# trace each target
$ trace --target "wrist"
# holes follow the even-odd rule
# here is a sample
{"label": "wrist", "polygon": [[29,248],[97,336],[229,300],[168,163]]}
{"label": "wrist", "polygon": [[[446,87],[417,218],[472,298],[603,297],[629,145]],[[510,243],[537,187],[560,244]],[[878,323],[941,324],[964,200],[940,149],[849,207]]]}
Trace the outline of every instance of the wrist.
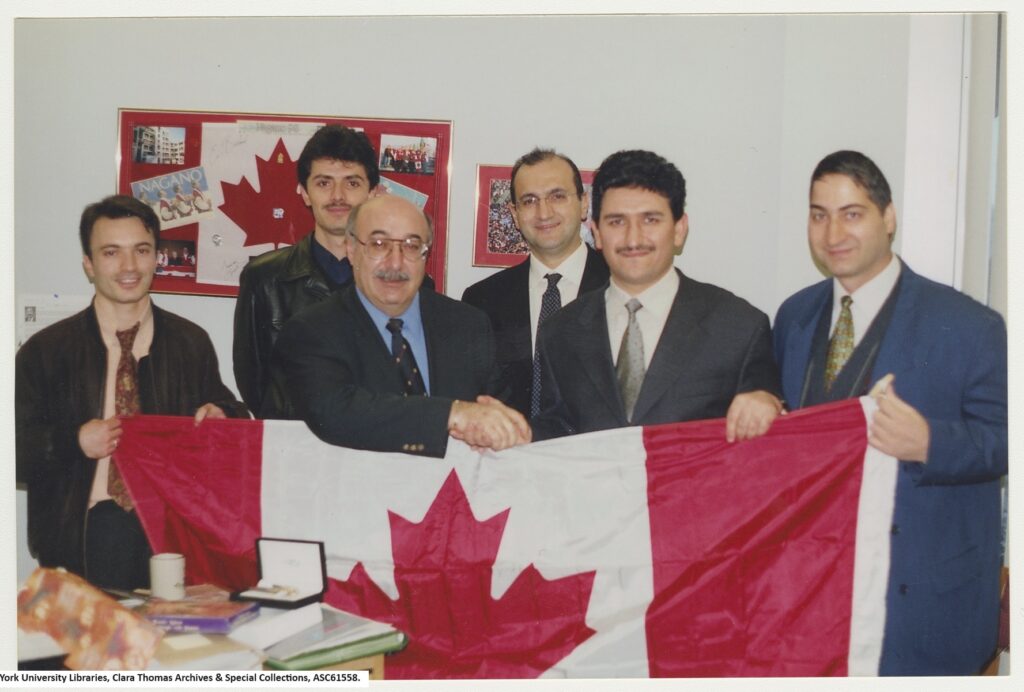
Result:
{"label": "wrist", "polygon": [[459,400],[453,400],[450,410],[448,419],[447,428],[449,432],[458,428],[458,422],[460,418],[460,413],[465,403]]}

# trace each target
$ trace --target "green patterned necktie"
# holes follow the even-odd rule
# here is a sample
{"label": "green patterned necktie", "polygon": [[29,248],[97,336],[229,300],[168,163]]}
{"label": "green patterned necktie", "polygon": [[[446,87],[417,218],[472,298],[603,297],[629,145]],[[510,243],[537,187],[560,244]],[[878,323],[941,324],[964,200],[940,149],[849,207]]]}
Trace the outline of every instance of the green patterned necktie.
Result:
{"label": "green patterned necktie", "polygon": [[825,378],[826,391],[830,390],[836,378],[852,354],[854,347],[854,330],[851,309],[852,299],[849,295],[841,297],[841,310],[832,335],[828,351]]}

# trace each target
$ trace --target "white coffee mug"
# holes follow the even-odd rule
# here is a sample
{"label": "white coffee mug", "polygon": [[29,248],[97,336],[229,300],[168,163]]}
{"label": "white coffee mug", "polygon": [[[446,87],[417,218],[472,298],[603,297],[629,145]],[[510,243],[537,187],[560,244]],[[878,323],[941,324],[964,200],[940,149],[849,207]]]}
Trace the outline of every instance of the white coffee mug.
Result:
{"label": "white coffee mug", "polygon": [[153,597],[169,600],[182,600],[185,596],[185,560],[183,555],[174,553],[162,553],[154,555],[150,558],[150,571],[151,593]]}

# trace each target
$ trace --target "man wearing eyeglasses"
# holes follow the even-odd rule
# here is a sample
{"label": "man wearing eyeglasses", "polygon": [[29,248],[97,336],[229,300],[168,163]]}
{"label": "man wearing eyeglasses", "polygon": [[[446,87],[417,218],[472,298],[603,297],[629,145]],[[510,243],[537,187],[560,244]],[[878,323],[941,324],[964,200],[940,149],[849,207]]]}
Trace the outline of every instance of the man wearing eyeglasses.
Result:
{"label": "man wearing eyeglasses", "polygon": [[588,200],[578,168],[570,159],[549,149],[537,148],[519,158],[512,169],[509,210],[530,250],[529,256],[520,264],[498,272],[466,289],[462,299],[487,313],[495,330],[501,386],[507,391],[506,402],[525,415],[537,415],[540,401],[540,369],[534,349],[539,323],[582,293],[603,287],[608,282],[609,270],[602,256],[581,241],[580,226],[587,215]]}
{"label": "man wearing eyeglasses", "polygon": [[494,390],[494,338],[487,316],[474,308],[429,290],[421,290],[425,275],[425,261],[434,235],[428,217],[414,205],[399,197],[387,195],[371,199],[352,210],[348,222],[348,255],[353,267],[355,285],[294,317],[284,328],[272,354],[272,372],[276,384],[283,387],[299,416],[323,441],[352,448],[444,456],[449,435],[473,445],[497,450],[530,441],[532,435],[524,416],[487,395]]}

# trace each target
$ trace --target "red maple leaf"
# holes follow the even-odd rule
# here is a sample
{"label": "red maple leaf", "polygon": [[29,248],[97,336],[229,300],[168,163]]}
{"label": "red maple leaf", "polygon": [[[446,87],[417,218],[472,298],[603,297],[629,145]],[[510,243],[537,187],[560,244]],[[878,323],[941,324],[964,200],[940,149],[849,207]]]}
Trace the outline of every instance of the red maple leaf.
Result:
{"label": "red maple leaf", "polygon": [[259,245],[264,243],[293,244],[306,235],[313,228],[313,217],[297,190],[296,165],[291,159],[284,145],[283,140],[279,139],[269,159],[265,160],[255,156],[260,191],[256,192],[249,180],[243,176],[238,184],[222,182],[224,201],[218,208],[246,233],[246,239],[243,246]]}
{"label": "red maple leaf", "polygon": [[475,519],[455,471],[451,472],[421,523],[415,524],[390,511],[394,572],[399,598],[394,601],[380,589],[358,562],[347,581],[330,579],[327,601],[336,607],[393,625],[407,634],[410,642],[402,652],[388,657],[386,676],[390,679],[463,678],[536,678],[595,633],[584,623],[594,578],[593,571],[548,581],[530,564],[497,601],[490,596],[493,564],[504,529],[509,509],[481,522]]}

